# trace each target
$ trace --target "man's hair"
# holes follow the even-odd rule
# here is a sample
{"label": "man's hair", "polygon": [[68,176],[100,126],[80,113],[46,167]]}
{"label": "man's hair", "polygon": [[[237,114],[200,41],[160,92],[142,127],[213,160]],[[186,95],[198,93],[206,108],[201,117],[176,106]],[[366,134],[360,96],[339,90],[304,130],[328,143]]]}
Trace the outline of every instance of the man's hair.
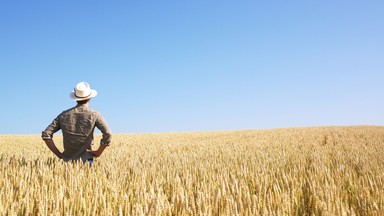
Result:
{"label": "man's hair", "polygon": [[89,100],[90,102],[90,99],[86,99],[88,100],[77,101],[77,104],[79,105],[86,104]]}

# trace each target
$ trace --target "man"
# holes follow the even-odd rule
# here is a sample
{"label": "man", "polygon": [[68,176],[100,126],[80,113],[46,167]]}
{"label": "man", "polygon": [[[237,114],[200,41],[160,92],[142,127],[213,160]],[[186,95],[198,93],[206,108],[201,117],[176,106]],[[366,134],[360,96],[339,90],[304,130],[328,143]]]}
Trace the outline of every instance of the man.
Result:
{"label": "man", "polygon": [[[89,106],[90,100],[97,95],[96,91],[91,89],[89,84],[85,82],[81,82],[76,85],[73,92],[70,93],[70,98],[78,102],[76,106],[65,111],[58,115],[46,129],[42,133],[42,138],[48,147],[57,157],[62,159],[65,161],[73,161],[80,160],[84,163],[89,161],[91,165],[93,161],[93,157],[99,157],[107,146],[111,143],[111,131],[105,120],[100,113],[90,109]],[[54,133],[62,129],[64,151],[60,152],[52,139]],[[100,143],[100,147],[96,150],[92,150],[91,146],[93,143],[93,134],[96,126],[102,133],[102,138]]]}

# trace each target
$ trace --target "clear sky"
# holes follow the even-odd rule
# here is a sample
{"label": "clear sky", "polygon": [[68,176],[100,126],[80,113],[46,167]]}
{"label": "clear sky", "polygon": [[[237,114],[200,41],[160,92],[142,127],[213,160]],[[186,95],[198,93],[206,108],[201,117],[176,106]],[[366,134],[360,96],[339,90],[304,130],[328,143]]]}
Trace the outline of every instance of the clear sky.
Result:
{"label": "clear sky", "polygon": [[69,97],[69,93],[79,81],[87,81],[99,94],[91,103],[92,108],[102,113],[114,132],[149,132],[254,129],[336,125],[384,125],[384,0],[326,0],[316,1],[300,0],[253,1],[204,0],[182,1],[178,0],[144,1],[118,0],[1,0],[0,5],[0,89],[1,93],[0,134],[39,134],[62,111],[75,105]]}

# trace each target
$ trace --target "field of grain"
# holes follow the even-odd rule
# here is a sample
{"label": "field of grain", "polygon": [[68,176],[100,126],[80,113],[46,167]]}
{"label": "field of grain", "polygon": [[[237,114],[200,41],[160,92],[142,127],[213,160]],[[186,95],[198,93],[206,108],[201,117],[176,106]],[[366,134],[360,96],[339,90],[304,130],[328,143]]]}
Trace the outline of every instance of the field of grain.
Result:
{"label": "field of grain", "polygon": [[[384,213],[384,127],[361,126],[357,127],[325,127],[232,131],[177,133],[114,134],[113,143],[95,163],[92,167],[77,163],[65,163],[55,158],[38,135],[0,135],[0,215],[7,215],[380,215]],[[61,147],[61,136],[56,134],[55,141]]]}

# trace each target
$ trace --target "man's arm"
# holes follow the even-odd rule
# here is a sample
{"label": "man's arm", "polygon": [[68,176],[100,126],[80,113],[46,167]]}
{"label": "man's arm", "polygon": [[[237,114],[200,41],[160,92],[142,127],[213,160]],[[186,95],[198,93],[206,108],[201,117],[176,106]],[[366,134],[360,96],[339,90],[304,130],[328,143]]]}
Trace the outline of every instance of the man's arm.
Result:
{"label": "man's arm", "polygon": [[112,132],[106,121],[103,117],[103,116],[98,113],[98,116],[95,125],[102,133],[102,138],[100,141],[100,146],[103,145],[110,145],[111,141]]}
{"label": "man's arm", "polygon": [[52,139],[44,139],[45,142],[48,147],[58,158],[62,158],[62,153],[59,151],[54,142]]}
{"label": "man's arm", "polygon": [[97,157],[98,157],[102,154],[104,150],[107,146],[108,145],[105,145],[101,144],[97,150],[89,150],[88,148],[87,152],[88,152]]}
{"label": "man's arm", "polygon": [[41,136],[43,140],[50,139],[52,139],[54,133],[55,133],[59,130],[61,129],[59,122],[59,116],[55,118],[49,126],[48,124],[48,127],[43,131],[42,132],[42,136]]}
{"label": "man's arm", "polygon": [[42,133],[42,138],[48,147],[57,157],[62,158],[62,154],[57,148],[53,140],[52,139],[54,133],[61,129],[60,127],[59,120],[59,116],[52,121],[52,122]]}
{"label": "man's arm", "polygon": [[97,157],[98,157],[102,154],[106,147],[110,145],[111,141],[111,137],[112,133],[108,125],[105,120],[101,114],[97,113],[97,119],[95,123],[95,125],[102,133],[102,138],[100,141],[100,145],[98,149],[96,150],[87,149],[87,153],[88,152]]}

